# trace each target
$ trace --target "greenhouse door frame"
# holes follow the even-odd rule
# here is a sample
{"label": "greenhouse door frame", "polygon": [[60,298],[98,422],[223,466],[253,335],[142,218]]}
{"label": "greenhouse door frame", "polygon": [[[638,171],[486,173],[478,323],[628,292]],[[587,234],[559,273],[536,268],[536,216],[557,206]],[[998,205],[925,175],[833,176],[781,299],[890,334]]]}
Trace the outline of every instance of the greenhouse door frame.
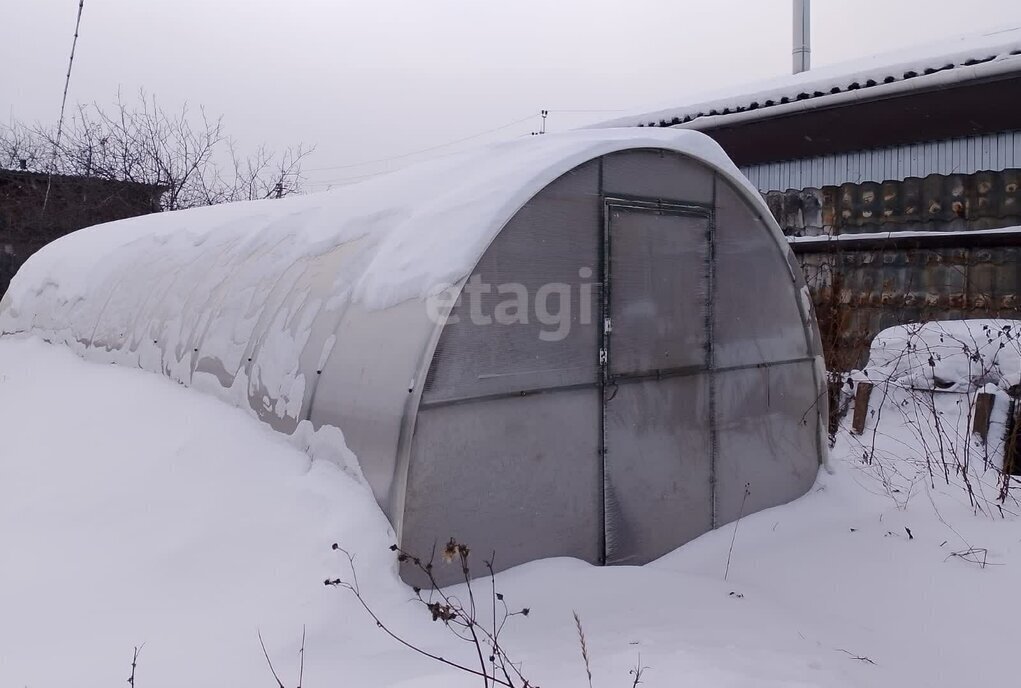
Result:
{"label": "greenhouse door frame", "polygon": [[[602,246],[600,271],[602,325],[599,329],[600,403],[599,451],[601,476],[602,536],[600,564],[642,563],[659,555],[665,542],[642,542],[643,532],[648,537],[650,523],[626,524],[621,534],[615,522],[620,508],[611,478],[614,472],[610,433],[621,433],[619,422],[610,418],[609,408],[622,386],[657,384],[666,379],[674,381],[650,389],[668,394],[666,385],[678,385],[678,379],[702,375],[705,384],[704,395],[707,417],[705,457],[698,457],[705,462],[706,478],[707,522],[698,525],[698,534],[713,527],[715,520],[714,490],[715,474],[715,409],[712,378],[713,364],[713,347],[714,235],[714,206],[709,204],[679,201],[608,196],[603,198]],[[666,231],[687,231],[683,225],[687,220],[702,241],[694,245],[693,251],[704,251],[704,272],[696,273],[704,278],[704,301],[690,300],[703,309],[704,321],[696,324],[704,330],[704,355],[699,362],[622,372],[614,372],[613,340],[615,331],[620,343],[623,332],[614,320],[614,282],[622,280],[613,273],[614,241],[614,217],[615,212],[671,216],[679,221],[675,228]],[[660,522],[651,528],[662,533],[669,528],[669,522]],[[641,398],[641,390],[630,393]],[[670,532],[676,538],[682,537],[680,533]],[[678,542],[661,553],[682,544]],[[655,555],[649,556],[649,549],[657,551]],[[679,266],[683,271],[691,266]],[[650,228],[650,237],[656,232]],[[640,526],[632,529],[628,525]]]}

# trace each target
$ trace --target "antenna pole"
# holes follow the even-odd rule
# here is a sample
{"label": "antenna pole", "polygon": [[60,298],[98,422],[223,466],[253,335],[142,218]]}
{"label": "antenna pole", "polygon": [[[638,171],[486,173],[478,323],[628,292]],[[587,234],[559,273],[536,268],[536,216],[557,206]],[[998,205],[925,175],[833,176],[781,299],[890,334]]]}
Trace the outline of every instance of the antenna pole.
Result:
{"label": "antenna pole", "polygon": [[810,0],[794,0],[793,5],[793,73],[796,74],[810,70],[810,56],[811,52],[810,43]]}
{"label": "antenna pole", "polygon": [[542,109],[540,112],[541,118],[540,130],[531,132],[533,136],[534,135],[542,135],[546,133],[546,122],[549,112],[550,111],[546,109]]}

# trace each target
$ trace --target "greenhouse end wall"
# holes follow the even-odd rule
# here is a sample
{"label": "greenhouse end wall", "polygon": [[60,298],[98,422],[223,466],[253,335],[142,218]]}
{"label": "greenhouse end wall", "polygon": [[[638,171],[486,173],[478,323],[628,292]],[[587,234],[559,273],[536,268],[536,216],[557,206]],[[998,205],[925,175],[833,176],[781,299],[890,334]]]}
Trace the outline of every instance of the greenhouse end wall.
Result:
{"label": "greenhouse end wall", "polygon": [[[400,531],[401,547],[426,557],[452,537],[494,557],[497,570],[542,557],[573,556],[594,563],[646,563],[711,529],[751,512],[791,500],[809,490],[826,449],[820,443],[817,335],[800,279],[769,221],[766,209],[751,202],[710,167],[672,151],[643,150],[613,153],[575,168],[534,196],[499,233],[466,281],[436,344],[410,444]],[[554,307],[537,303],[550,297],[549,285],[556,285]],[[404,575],[415,581],[413,566]]]}

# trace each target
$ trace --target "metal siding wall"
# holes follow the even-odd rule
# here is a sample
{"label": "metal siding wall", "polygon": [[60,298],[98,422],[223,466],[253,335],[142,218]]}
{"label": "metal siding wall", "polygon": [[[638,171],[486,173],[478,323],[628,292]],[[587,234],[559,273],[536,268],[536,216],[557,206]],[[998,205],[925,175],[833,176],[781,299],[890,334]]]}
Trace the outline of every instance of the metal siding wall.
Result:
{"label": "metal siding wall", "polygon": [[999,171],[1012,168],[1021,163],[1021,130],[958,139],[912,144],[898,147],[755,165],[742,168],[743,172],[761,192],[836,186],[846,183],[879,182],[938,174],[970,174],[981,171]]}

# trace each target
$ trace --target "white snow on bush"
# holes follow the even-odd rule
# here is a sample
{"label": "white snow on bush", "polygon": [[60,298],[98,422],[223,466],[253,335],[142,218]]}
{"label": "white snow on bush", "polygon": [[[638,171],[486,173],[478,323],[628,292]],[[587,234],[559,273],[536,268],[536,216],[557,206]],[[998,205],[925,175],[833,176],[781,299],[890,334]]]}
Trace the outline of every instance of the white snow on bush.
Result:
{"label": "white snow on bush", "polygon": [[[339,471],[345,455],[310,461],[300,447],[238,410],[147,372],[82,361],[62,348],[6,336],[0,346],[0,685],[45,688],[121,686],[129,674],[133,646],[142,645],[135,685],[147,688],[275,685],[259,646],[259,630],[284,684],[295,686],[303,625],[306,633],[304,686],[473,687],[480,681],[420,657],[385,636],[345,591],[323,586],[323,579],[349,575],[332,542],[352,550],[365,598],[392,629],[433,653],[471,664],[475,651],[432,621],[396,576],[389,527],[356,471]],[[513,608],[530,607],[528,618],[513,617],[502,638],[531,681],[544,686],[587,687],[572,612],[581,615],[596,686],[631,686],[630,668],[641,661],[644,686],[752,687],[1013,685],[1018,605],[1013,596],[1021,560],[1016,501],[997,502],[994,440],[987,451],[967,432],[969,394],[926,394],[890,384],[891,395],[874,394],[865,435],[838,432],[833,475],[823,473],[808,496],[714,531],[645,567],[595,567],[569,558],[534,562],[497,575],[497,586]],[[932,432],[937,417],[949,440],[942,452],[920,440]],[[955,468],[967,446],[970,457],[971,497]],[[994,415],[1001,431],[1006,411],[1000,406]],[[481,582],[476,593],[488,600],[489,583]],[[343,447],[339,435],[325,443],[327,448]],[[935,410],[917,402],[935,396]]]}
{"label": "white snow on bush", "polygon": [[868,364],[862,371],[852,373],[854,379],[881,382],[887,381],[915,389],[954,391],[969,391],[988,385],[1005,390],[1021,382],[1021,321],[994,319],[936,321],[891,327],[876,335],[871,345]]}

